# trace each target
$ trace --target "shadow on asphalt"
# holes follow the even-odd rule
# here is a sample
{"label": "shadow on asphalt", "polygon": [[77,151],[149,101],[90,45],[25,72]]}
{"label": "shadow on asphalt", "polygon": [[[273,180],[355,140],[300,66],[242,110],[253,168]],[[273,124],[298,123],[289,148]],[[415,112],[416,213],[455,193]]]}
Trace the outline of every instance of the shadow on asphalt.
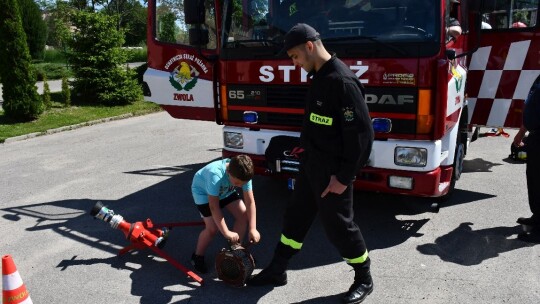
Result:
{"label": "shadow on asphalt", "polygon": [[526,161],[520,160],[514,160],[514,159],[510,157],[510,154],[509,157],[502,159],[502,161],[506,162],[504,163],[512,164],[525,165],[526,163]]}
{"label": "shadow on asphalt", "polygon": [[[93,199],[74,198],[71,199],[3,209],[5,219],[15,221],[25,216],[36,218],[35,226],[26,227],[26,231],[52,230],[62,236],[90,247],[110,253],[112,257],[84,259],[71,255],[58,262],[58,270],[63,271],[69,267],[107,264],[114,268],[132,271],[132,294],[141,297],[140,303],[169,303],[174,295],[187,295],[208,302],[232,299],[240,303],[255,303],[273,288],[231,288],[216,280],[215,270],[202,276],[205,281],[205,287],[201,288],[193,281],[150,250],[136,251],[117,257],[118,249],[128,245],[123,233],[112,228],[109,224],[90,217],[89,212],[97,201]],[[124,173],[138,175],[169,176],[165,180],[117,200],[100,199],[100,201],[129,222],[143,221],[149,218],[155,223],[183,222],[201,220],[192,200],[190,187],[193,174],[206,164],[191,164],[193,165],[145,169]],[[355,192],[355,220],[360,227],[370,251],[380,250],[398,245],[412,238],[421,237],[420,229],[434,216],[433,199],[419,198],[363,192]],[[467,265],[475,265],[502,252],[525,246],[523,242],[504,241],[508,234],[515,233],[516,227],[504,227],[473,231],[470,223],[464,223],[454,231],[437,239],[436,243],[418,246],[418,250],[424,254],[436,254],[446,261]],[[285,181],[257,175],[253,180],[258,217],[258,228],[262,236],[261,242],[251,247],[252,254],[256,257],[258,270],[268,264],[281,232],[282,216],[290,194]],[[302,269],[339,263],[343,260],[327,239],[317,219],[306,237],[303,249],[290,263],[290,269]],[[196,243],[201,227],[179,227],[172,230],[164,250],[180,263],[190,267],[189,259]],[[457,189],[452,197],[441,208],[487,199],[493,195]],[[207,252],[207,263],[211,266],[216,253],[227,244],[222,237],[216,237]],[[310,300],[300,303],[323,303],[336,300],[340,294]],[[468,246],[456,246],[466,240]],[[498,245],[486,248],[490,241]],[[231,223],[231,217],[226,215],[227,223]],[[56,210],[52,214],[42,210]],[[183,300],[175,303],[186,303],[190,300]],[[460,252],[455,253],[457,247],[462,248]],[[129,267],[134,263],[141,267]],[[179,291],[178,283],[183,286]]]}
{"label": "shadow on asphalt", "polygon": [[492,172],[492,167],[503,165],[500,163],[496,163],[490,162],[480,158],[476,158],[471,160],[465,159],[463,163],[463,169],[462,173],[483,172]]}
{"label": "shadow on asphalt", "polygon": [[418,246],[417,250],[423,254],[428,255],[436,255],[445,261],[465,266],[469,266],[478,265],[488,259],[497,257],[502,253],[525,247],[535,246],[534,244],[526,243],[511,237],[523,231],[520,225],[511,227],[496,227],[484,229],[473,230],[473,223],[466,222],[460,224],[457,228],[447,234],[436,239],[434,243],[426,244]]}

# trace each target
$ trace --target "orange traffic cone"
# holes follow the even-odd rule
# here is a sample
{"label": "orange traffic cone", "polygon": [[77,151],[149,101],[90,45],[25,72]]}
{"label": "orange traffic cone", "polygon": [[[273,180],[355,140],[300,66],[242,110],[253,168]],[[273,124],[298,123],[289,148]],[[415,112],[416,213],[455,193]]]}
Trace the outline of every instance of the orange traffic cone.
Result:
{"label": "orange traffic cone", "polygon": [[3,289],[2,296],[2,303],[7,304],[16,304],[20,303],[25,304],[33,304],[33,303],[16,267],[11,256],[12,255],[3,255],[2,258],[2,285]]}

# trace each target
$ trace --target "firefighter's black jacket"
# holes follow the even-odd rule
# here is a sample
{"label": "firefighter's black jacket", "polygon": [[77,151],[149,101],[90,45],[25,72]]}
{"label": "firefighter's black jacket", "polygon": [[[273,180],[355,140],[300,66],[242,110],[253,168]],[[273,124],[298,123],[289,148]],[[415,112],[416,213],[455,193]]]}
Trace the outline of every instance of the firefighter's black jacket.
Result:
{"label": "firefighter's black jacket", "polygon": [[339,59],[332,55],[331,59],[325,63],[318,71],[313,74],[312,83],[308,93],[301,137],[302,146],[306,149],[301,161],[308,173],[314,170],[322,170],[336,176],[341,184],[350,185],[354,180],[360,168],[366,164],[370,154],[374,137],[372,125],[367,106],[364,100],[364,88],[354,73]]}

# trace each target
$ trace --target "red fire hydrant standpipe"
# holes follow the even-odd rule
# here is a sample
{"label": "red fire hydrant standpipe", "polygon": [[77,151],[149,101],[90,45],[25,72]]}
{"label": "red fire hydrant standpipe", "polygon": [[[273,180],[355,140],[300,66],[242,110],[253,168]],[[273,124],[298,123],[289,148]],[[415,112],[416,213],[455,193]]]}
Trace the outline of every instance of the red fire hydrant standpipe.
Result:
{"label": "red fire hydrant standpipe", "polygon": [[[149,218],[144,222],[140,222],[130,223],[125,221],[122,216],[114,213],[114,211],[109,209],[100,202],[97,202],[90,212],[93,217],[100,219],[110,224],[112,228],[121,230],[132,244],[125,247],[119,251],[118,255],[122,255],[134,249],[144,249],[148,248],[152,250],[157,254],[166,260],[175,267],[186,274],[201,285],[203,284],[203,279],[193,272],[178,262],[161,249],[165,244],[169,231],[174,227],[205,225],[203,221],[154,224]],[[156,227],[164,227],[162,228],[154,228]]]}

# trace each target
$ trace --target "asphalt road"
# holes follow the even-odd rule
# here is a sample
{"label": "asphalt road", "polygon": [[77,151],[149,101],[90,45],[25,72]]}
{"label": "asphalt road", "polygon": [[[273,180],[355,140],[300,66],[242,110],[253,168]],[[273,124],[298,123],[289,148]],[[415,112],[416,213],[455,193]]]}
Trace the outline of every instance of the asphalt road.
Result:
{"label": "asphalt road", "polygon": [[[190,182],[195,171],[211,160],[219,158],[222,141],[221,128],[213,123],[171,119],[166,113],[157,113],[0,145],[0,254],[12,256],[34,303],[339,303],[341,294],[348,289],[354,274],[326,239],[319,223],[313,225],[301,253],[291,261],[288,285],[276,288],[231,288],[217,280],[215,272],[203,276],[206,284],[202,287],[148,249],[117,257],[118,251],[128,244],[122,232],[89,215],[89,210],[99,200],[132,223],[150,218],[157,223],[199,220],[190,195]],[[465,171],[451,200],[437,209],[431,207],[433,200],[356,192],[356,217],[370,250],[375,289],[364,303],[540,303],[540,246],[515,240],[521,228],[515,223],[516,217],[529,215],[525,183],[525,165],[507,160],[511,138],[487,137],[473,143],[465,162]],[[251,249],[261,268],[268,263],[280,232],[281,218],[289,193],[284,182],[265,177],[255,177],[254,184],[262,242]],[[164,250],[179,262],[188,266],[200,227],[180,227],[172,230]],[[218,236],[206,255],[209,263],[226,243]]]}

